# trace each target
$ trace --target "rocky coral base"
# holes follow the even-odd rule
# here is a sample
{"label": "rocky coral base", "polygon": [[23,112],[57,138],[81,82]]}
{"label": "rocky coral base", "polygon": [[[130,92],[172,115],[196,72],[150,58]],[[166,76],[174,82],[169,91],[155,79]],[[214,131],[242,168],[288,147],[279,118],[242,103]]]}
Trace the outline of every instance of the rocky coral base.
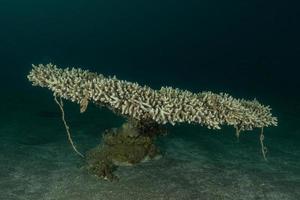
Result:
{"label": "rocky coral base", "polygon": [[87,152],[87,168],[90,173],[102,178],[106,180],[117,180],[118,178],[113,173],[117,168],[119,166],[130,166],[149,160],[156,159],[160,157],[160,153],[159,149],[155,146],[154,141],[157,136],[161,135],[166,133],[165,129],[156,123],[151,121],[138,121],[130,119],[119,128],[115,128],[105,131],[103,135],[102,143],[96,147]]}

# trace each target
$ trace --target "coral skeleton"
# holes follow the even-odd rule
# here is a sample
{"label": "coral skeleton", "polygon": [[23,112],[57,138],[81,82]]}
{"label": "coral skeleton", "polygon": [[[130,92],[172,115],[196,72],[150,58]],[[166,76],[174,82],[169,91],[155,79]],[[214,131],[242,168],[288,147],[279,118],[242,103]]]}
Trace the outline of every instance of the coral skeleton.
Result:
{"label": "coral skeleton", "polygon": [[[272,126],[277,126],[277,118],[272,115],[270,107],[260,104],[256,99],[252,100],[238,99],[233,97],[226,93],[201,92],[197,93],[170,87],[161,87],[158,91],[147,86],[142,86],[137,83],[117,79],[116,76],[108,77],[103,75],[78,68],[68,68],[62,69],[50,63],[45,65],[42,64],[34,65],[28,76],[29,81],[35,86],[45,87],[52,91],[54,96],[75,102],[79,104],[81,113],[85,112],[89,103],[91,103],[108,108],[114,112],[137,122],[150,122],[153,124],[163,125],[168,123],[174,125],[181,123],[186,123],[199,124],[210,129],[220,129],[225,125],[233,126],[236,130],[236,135],[238,138],[241,131],[250,130]],[[261,140],[263,155],[265,156],[266,149],[263,145],[263,134]],[[104,170],[105,174],[108,170]]]}

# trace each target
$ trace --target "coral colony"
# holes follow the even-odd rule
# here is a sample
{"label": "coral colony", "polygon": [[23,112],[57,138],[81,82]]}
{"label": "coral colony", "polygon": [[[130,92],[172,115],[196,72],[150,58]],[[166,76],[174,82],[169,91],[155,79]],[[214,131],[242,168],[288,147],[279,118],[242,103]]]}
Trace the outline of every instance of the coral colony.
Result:
{"label": "coral colony", "polygon": [[87,167],[90,172],[105,179],[112,180],[118,178],[112,174],[116,166],[127,165],[132,165],[146,160],[158,158],[159,154],[158,148],[153,144],[156,137],[165,133],[163,125],[169,123],[173,125],[180,123],[188,123],[199,124],[210,129],[220,129],[224,125],[234,126],[238,138],[241,131],[257,128],[261,129],[260,141],[264,158],[266,153],[266,149],[263,143],[264,138],[263,131],[263,127],[277,126],[277,118],[272,116],[270,107],[262,105],[256,100],[251,101],[242,99],[237,99],[225,93],[216,94],[211,92],[207,92],[193,93],[189,91],[170,87],[162,87],[158,90],[154,90],[147,86],[140,86],[139,84],[117,79],[116,77],[106,77],[102,75],[78,68],[71,68],[62,69],[50,63],[46,65],[41,64],[35,65],[28,76],[29,81],[35,86],[46,87],[52,91],[56,102],[59,106],[62,112],[62,118],[71,144],[76,153],[83,157],[83,156],[76,148],[72,140],[68,125],[66,123],[62,99],[70,100],[79,104],[81,113],[85,112],[89,103],[93,103],[99,106],[104,106],[115,113],[124,116],[129,120],[120,127],[108,130],[103,134],[102,144],[86,153]]}

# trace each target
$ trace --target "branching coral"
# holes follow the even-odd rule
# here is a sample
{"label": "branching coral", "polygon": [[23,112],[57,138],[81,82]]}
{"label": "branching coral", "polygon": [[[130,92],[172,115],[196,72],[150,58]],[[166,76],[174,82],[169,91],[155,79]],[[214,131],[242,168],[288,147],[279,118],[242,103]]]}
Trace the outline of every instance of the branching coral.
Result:
{"label": "branching coral", "polygon": [[[218,94],[210,92],[193,93],[189,91],[170,87],[162,87],[158,91],[146,86],[140,86],[139,84],[117,79],[116,77],[106,77],[102,75],[78,68],[70,68],[62,69],[50,63],[46,65],[41,64],[37,66],[33,65],[33,68],[28,76],[29,81],[35,86],[45,87],[51,90],[55,96],[80,104],[80,112],[85,112],[89,103],[93,103],[100,106],[104,106],[110,109],[114,112],[132,119],[131,122],[137,122],[133,127],[139,127],[138,135],[144,132],[152,134],[151,128],[168,123],[174,125],[180,123],[191,123],[203,125],[210,129],[219,129],[224,125],[233,126],[236,130],[237,138],[241,131],[257,128],[262,128],[260,140],[262,147],[262,152],[265,158],[266,149],[263,144],[263,127],[277,126],[277,118],[272,115],[270,107],[262,105],[256,100],[251,101],[242,99],[237,99],[225,93]],[[110,170],[106,168],[112,164],[114,159],[111,155],[110,158],[106,164],[102,162],[98,167],[90,167],[97,171],[107,175]],[[121,146],[111,145],[115,147],[110,149],[110,154],[113,154],[118,149],[123,148],[124,142]],[[80,154],[75,147],[68,132],[69,139],[75,151]],[[119,140],[124,139],[124,134],[118,137],[114,136],[114,140]],[[142,150],[147,152],[151,142]],[[103,155],[106,150],[96,155]],[[126,129],[132,133],[132,129]],[[126,153],[120,155],[126,157]],[[67,126],[64,119],[64,121],[67,131]],[[109,157],[106,153],[105,158]],[[149,134],[147,137],[152,138]],[[143,156],[147,155],[146,152]]]}
{"label": "branching coral", "polygon": [[251,130],[257,127],[259,128],[277,125],[277,119],[271,115],[271,107],[262,105],[256,100],[250,101],[242,99],[236,99],[225,93],[216,94],[211,92],[194,93],[184,90],[177,89],[169,87],[163,87],[159,90],[154,90],[147,86],[141,86],[135,83],[119,80],[115,77],[105,77],[100,74],[90,72],[86,70],[72,68],[60,69],[56,65],[49,64],[34,66],[27,78],[35,85],[48,88],[53,91],[55,95],[80,104],[82,113],[86,109],[88,102],[92,102],[96,104],[106,106],[114,111],[138,120],[145,120],[150,119],[160,124],[170,123],[173,125],[183,122],[200,124],[215,129],[220,129],[222,125],[230,125],[235,127],[239,130]]}

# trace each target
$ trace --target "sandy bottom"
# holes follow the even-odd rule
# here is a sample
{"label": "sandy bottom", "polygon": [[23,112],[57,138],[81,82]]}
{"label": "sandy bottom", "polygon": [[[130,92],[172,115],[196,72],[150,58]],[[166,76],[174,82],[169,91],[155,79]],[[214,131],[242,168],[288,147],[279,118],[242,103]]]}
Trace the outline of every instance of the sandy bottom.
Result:
{"label": "sandy bottom", "polygon": [[[103,199],[107,200],[162,199],[186,200],[197,199],[201,200],[212,199],[256,200],[260,199],[283,200],[293,200],[300,199],[300,130],[298,126],[300,119],[295,113],[282,113],[280,127],[265,129],[266,143],[269,151],[268,162],[264,161],[260,152],[259,137],[259,130],[242,134],[239,143],[234,136],[234,129],[226,128],[220,131],[211,131],[199,126],[182,125],[169,128],[169,134],[165,137],[159,139],[158,144],[164,153],[163,157],[159,160],[140,164],[133,167],[120,167],[116,173],[120,178],[120,182],[111,182],[103,181],[87,173],[84,167],[84,161],[74,154],[66,138],[58,110],[49,93],[38,100],[23,96],[9,96],[1,105],[1,110],[4,111],[0,118],[0,199],[11,200],[56,200]],[[123,121],[104,109],[91,107],[82,115],[78,114],[80,108],[69,103],[66,107],[66,112],[73,134],[73,138],[80,150],[84,152],[93,147],[100,141],[102,131],[111,127],[117,126]]]}

